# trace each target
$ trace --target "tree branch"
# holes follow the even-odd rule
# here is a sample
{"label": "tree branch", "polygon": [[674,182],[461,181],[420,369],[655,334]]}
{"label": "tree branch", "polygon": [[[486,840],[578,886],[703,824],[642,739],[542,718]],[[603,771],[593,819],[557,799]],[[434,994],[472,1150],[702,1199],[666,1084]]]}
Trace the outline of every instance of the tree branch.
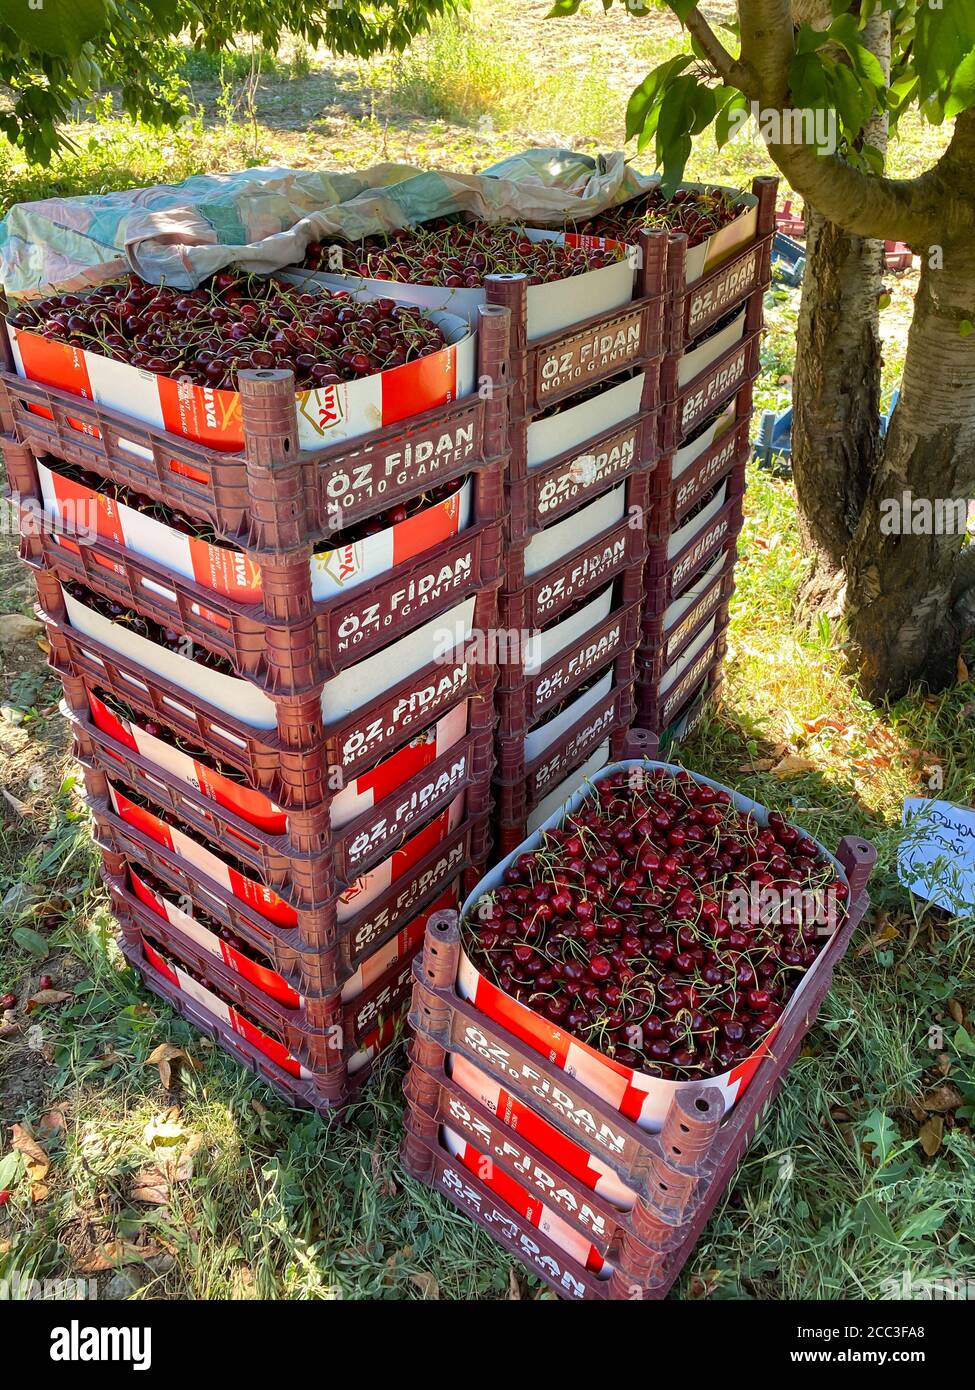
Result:
{"label": "tree branch", "polygon": [[739,60],[730,55],[696,6],[685,18],[685,25],[726,85],[735,87],[746,95],[751,95],[757,88],[754,74]]}

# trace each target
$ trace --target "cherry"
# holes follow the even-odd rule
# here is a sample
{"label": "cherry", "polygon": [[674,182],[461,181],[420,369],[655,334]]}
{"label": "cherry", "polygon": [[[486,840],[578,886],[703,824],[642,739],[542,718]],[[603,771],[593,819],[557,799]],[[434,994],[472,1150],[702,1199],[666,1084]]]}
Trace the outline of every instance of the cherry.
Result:
{"label": "cherry", "polygon": [[13,992],[8,992],[0,996],[0,1012],[13,1009],[16,1005],[18,1001],[18,996]]}

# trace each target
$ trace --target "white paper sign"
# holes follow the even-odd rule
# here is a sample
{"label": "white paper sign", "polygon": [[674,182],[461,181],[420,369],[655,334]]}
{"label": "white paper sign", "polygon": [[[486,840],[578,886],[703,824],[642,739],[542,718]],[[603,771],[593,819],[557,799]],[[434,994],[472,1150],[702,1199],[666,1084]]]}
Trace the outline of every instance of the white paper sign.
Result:
{"label": "white paper sign", "polygon": [[898,872],[901,883],[915,893],[952,913],[971,912],[975,905],[975,810],[943,801],[920,798],[905,798],[902,823],[909,830],[898,851]]}

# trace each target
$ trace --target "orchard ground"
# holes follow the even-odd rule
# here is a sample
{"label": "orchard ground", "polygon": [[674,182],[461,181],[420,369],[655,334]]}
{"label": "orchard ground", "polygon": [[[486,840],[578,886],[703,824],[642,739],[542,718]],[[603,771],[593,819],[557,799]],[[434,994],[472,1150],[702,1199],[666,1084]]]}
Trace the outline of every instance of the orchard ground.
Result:
{"label": "orchard ground", "polygon": [[[67,999],[37,1007],[21,1029],[0,1028],[0,1186],[13,1192],[0,1214],[0,1278],[96,1278],[102,1297],[547,1297],[486,1235],[399,1171],[401,1049],[353,1108],[345,1128],[293,1112],[138,986],[115,949],[40,631],[30,629],[32,587],[8,533],[0,539],[0,989],[28,1000],[45,974]],[[681,752],[684,761],[779,809],[829,845],[854,830],[878,843],[873,910],[856,937],[816,1028],[676,1287],[681,1298],[876,1298],[920,1280],[946,1285],[975,1276],[975,1036],[975,914],[952,920],[904,894],[893,871],[903,796],[930,790],[967,805],[975,799],[975,690],[963,656],[955,688],[877,711],[860,700],[843,668],[843,633],[828,625],[797,631],[790,608],[803,565],[789,480],[752,469],[723,699]],[[666,14],[635,20],[592,3],[575,20],[543,21],[546,5],[485,0],[470,20],[443,24],[404,57],[363,65],[296,48],[272,56],[243,50],[220,63],[189,53],[185,68],[199,112],[177,133],[154,133],[112,116],[108,101],[73,131],[76,150],[47,169],[23,166],[0,144],[0,212],[16,200],[131,186],[256,163],[353,168],[384,160],[475,170],[529,144],[569,144],[584,150],[620,148],[625,97],[646,70],[679,48],[679,26]],[[799,292],[772,291],[756,405],[781,408],[788,399]],[[741,186],[769,168],[760,144],[739,142],[720,153],[702,142],[687,175]],[[885,403],[899,378],[916,275],[889,276],[890,304],[883,312]],[[915,123],[892,149],[893,172],[912,174],[943,146],[944,134]],[[17,1150],[13,1125],[28,1126],[42,1152]],[[161,1066],[147,1060],[162,1043],[178,1054]],[[704,5],[711,18],[731,13],[729,0]]]}

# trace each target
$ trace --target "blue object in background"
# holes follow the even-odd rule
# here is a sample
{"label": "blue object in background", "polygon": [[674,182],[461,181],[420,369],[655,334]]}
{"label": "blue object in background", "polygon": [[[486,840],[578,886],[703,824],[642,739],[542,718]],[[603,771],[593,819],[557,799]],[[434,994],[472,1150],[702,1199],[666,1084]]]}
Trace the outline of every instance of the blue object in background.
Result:
{"label": "blue object in background", "polygon": [[801,243],[781,232],[777,232],[774,237],[772,247],[772,263],[773,273],[776,278],[791,286],[796,287],[801,283],[806,262],[805,249]]}
{"label": "blue object in background", "polygon": [[[763,411],[760,423],[758,436],[753,447],[753,456],[762,466],[771,470],[788,468],[792,450],[791,437],[793,410],[791,405],[780,413],[770,410]],[[890,409],[887,414],[880,416],[881,435],[886,436],[899,396],[899,387],[892,394]]]}

